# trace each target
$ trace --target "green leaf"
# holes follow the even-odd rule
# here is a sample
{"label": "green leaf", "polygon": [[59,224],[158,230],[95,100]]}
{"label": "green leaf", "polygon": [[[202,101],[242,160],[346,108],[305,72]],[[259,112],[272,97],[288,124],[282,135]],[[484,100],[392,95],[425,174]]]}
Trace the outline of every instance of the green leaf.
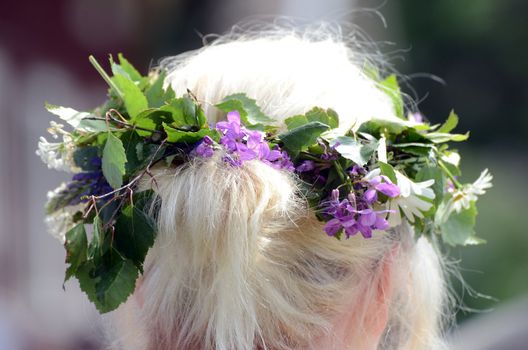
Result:
{"label": "green leaf", "polygon": [[135,288],[135,283],[139,274],[138,268],[129,259],[124,259],[116,252],[112,250],[108,253],[113,255],[109,258],[105,259],[105,265],[96,268],[96,273],[99,278],[95,286],[96,297],[99,303],[99,311],[103,313],[111,311],[115,309],[122,303],[126,301],[128,297],[132,294]]}
{"label": "green leaf", "polygon": [[303,125],[308,123],[308,121],[305,115],[297,115],[288,118],[284,121],[286,125],[288,130],[292,130]]}
{"label": "green leaf", "polygon": [[363,144],[351,137],[345,136],[341,136],[331,141],[330,145],[335,147],[335,150],[339,153],[345,158],[351,160],[355,163],[361,166],[365,165],[372,157],[377,148],[378,142],[370,142]]}
{"label": "green leaf", "polygon": [[101,262],[97,264],[92,261],[88,261],[82,264],[77,271],[76,276],[78,278],[81,289],[95,305],[99,312],[104,313],[115,310],[121,303],[125,302],[135,289],[135,285],[139,272],[136,266],[130,260],[124,259],[114,250],[109,251]]}
{"label": "green leaf", "polygon": [[463,245],[465,246],[470,245],[477,245],[486,244],[487,242],[487,241],[483,239],[473,235],[467,238]]}
{"label": "green leaf", "polygon": [[243,93],[237,93],[225,97],[222,102],[218,103],[216,107],[225,112],[236,110],[240,113],[241,120],[246,127],[260,125],[273,124],[274,120],[264,114],[253,99],[249,98]]}
{"label": "green leaf", "polygon": [[416,180],[419,182],[426,181],[432,179],[436,182],[431,186],[435,194],[435,198],[434,201],[437,206],[441,203],[444,196],[446,185],[446,179],[444,173],[439,167],[427,166],[420,169],[416,175]]}
{"label": "green leaf", "polygon": [[158,108],[164,105],[166,102],[171,100],[175,98],[175,93],[169,84],[165,90],[163,87],[164,83],[166,74],[165,70],[160,70],[158,76],[155,81],[145,92],[149,107],[154,108]]}
{"label": "green leaf", "polygon": [[426,138],[430,140],[434,143],[442,143],[452,141],[457,142],[461,142],[467,140],[469,137],[469,132],[468,132],[464,134],[452,134],[448,133],[432,132],[434,133],[429,133],[425,135]]}
{"label": "green leaf", "polygon": [[417,142],[407,142],[409,143],[392,144],[391,146],[395,148],[400,148],[404,152],[410,154],[419,156],[428,157],[435,149],[436,148],[434,144],[429,144]]}
{"label": "green leaf", "polygon": [[[121,139],[125,152],[127,161],[125,167],[126,174],[132,175],[145,168],[152,158],[160,146],[154,143],[147,143],[144,138],[140,137],[137,132],[133,130],[130,130],[122,134]],[[163,152],[159,152],[155,158],[162,157]]]}
{"label": "green leaf", "polygon": [[322,133],[330,128],[329,126],[320,122],[314,121],[303,125],[288,131],[278,136],[282,142],[286,150],[293,156],[306,149],[310,146],[316,143],[318,138]]}
{"label": "green leaf", "polygon": [[71,108],[54,105],[45,103],[45,108],[51,113],[57,116],[69,124],[74,128],[78,128],[83,118],[89,117],[93,117],[92,113],[84,112],[80,112]]}
{"label": "green leaf", "polygon": [[122,210],[116,222],[115,228],[114,241],[114,247],[125,257],[130,260],[142,271],[143,263],[148,250],[154,242],[156,232],[154,220],[145,213],[145,212],[136,206],[129,205]]}
{"label": "green leaf", "polygon": [[457,126],[459,119],[456,113],[452,110],[449,115],[448,118],[445,123],[441,125],[441,126],[437,131],[437,132],[442,133],[448,133],[450,132]]}
{"label": "green leaf", "polygon": [[125,173],[130,174],[134,174],[137,169],[140,168],[143,163],[138,157],[137,147],[140,143],[142,146],[142,152],[144,149],[144,139],[138,135],[138,133],[134,130],[130,130],[122,134],[121,139],[122,144],[125,151],[126,160],[125,167]]}
{"label": "green leaf", "polygon": [[441,157],[438,161],[443,163],[443,164],[447,169],[453,176],[460,176],[461,172],[459,168],[460,158],[458,152],[454,151],[443,150],[442,153]]}
{"label": "green leaf", "polygon": [[286,119],[285,122],[287,126],[288,130],[294,129],[310,122],[320,122],[329,126],[331,129],[339,127],[339,121],[337,113],[331,109],[326,110],[319,107],[315,107],[303,115],[297,115]]}
{"label": "green leaf", "polygon": [[140,82],[143,78],[142,76],[132,64],[124,57],[122,53],[118,53],[118,56],[120,67],[134,82]]}
{"label": "green leaf", "polygon": [[79,282],[80,289],[86,294],[88,298],[96,307],[100,312],[105,309],[103,305],[97,300],[95,287],[97,279],[94,275],[95,266],[93,261],[89,260],[81,264],[77,270],[75,275]]}
{"label": "green leaf", "polygon": [[381,162],[378,162],[380,168],[381,174],[386,176],[395,184],[397,184],[397,179],[396,174],[394,169],[391,165],[380,161]]}
{"label": "green leaf", "polygon": [[85,228],[83,223],[79,223],[74,227],[66,233],[65,249],[67,253],[66,258],[66,263],[70,264],[66,271],[64,282],[68,280],[74,275],[81,264],[86,261],[87,257],[87,238]]}
{"label": "green leaf", "polygon": [[105,121],[104,120],[100,120],[82,119],[77,127],[77,131],[78,130],[90,133],[97,133],[109,131],[116,131],[121,130],[112,126]]}
{"label": "green leaf", "polygon": [[436,148],[436,146],[432,144],[423,143],[417,142],[409,142],[407,143],[403,143],[393,144],[390,146],[397,148],[417,147],[422,148],[432,149]]}
{"label": "green leaf", "polygon": [[108,133],[108,137],[103,151],[102,162],[102,168],[103,174],[112,188],[116,189],[122,186],[123,182],[123,176],[125,173],[126,154],[121,140],[111,133]]}
{"label": "green leaf", "polygon": [[331,128],[337,128],[339,125],[339,119],[337,114],[334,110],[330,109],[324,109],[319,107],[315,107],[305,114],[308,122],[317,121],[327,125]]}
{"label": "green leaf", "polygon": [[[174,120],[170,111],[161,110],[157,108],[150,108],[140,113],[135,120],[133,124],[141,128],[152,130],[162,130],[162,124],[165,123],[169,124],[175,121]],[[144,130],[136,129],[136,131],[140,136],[145,137],[151,136],[152,132]]]}
{"label": "green leaf", "polygon": [[148,108],[148,104],[147,100],[145,96],[139,87],[129,78],[120,74],[112,76],[112,80],[122,93],[123,95],[122,97],[127,111],[132,121],[133,121],[139,113]]}
{"label": "green leaf", "polygon": [[89,146],[87,147],[77,147],[74,152],[73,157],[75,165],[79,167],[84,171],[95,171],[99,170],[99,166],[93,163],[94,158],[98,157],[99,148],[94,146]]}
{"label": "green leaf", "polygon": [[206,135],[212,137],[210,138],[217,139],[216,134],[217,134],[216,130],[208,129],[201,129],[195,132],[193,131],[188,131],[180,130],[176,129],[165,123],[163,123],[164,130],[167,134],[167,141],[174,143],[194,143],[199,141],[205,137]]}
{"label": "green leaf", "polygon": [[88,247],[88,251],[87,251],[89,259],[98,259],[104,255],[105,251],[105,233],[103,229],[101,220],[98,215],[94,217],[93,224],[93,236]]}
{"label": "green leaf", "polygon": [[207,120],[203,111],[188,94],[183,97],[171,100],[168,104],[159,108],[162,111],[170,112],[174,121],[172,124],[177,127],[194,127],[195,131],[199,128],[203,128],[207,126]]}
{"label": "green leaf", "polygon": [[476,220],[477,211],[475,203],[473,201],[468,209],[464,209],[459,213],[454,212],[448,217],[446,221],[440,224],[440,229],[444,242],[445,242],[453,246],[458,245],[464,245],[469,240],[471,243],[471,238],[474,237],[474,228]]}
{"label": "green leaf", "polygon": [[398,83],[397,78],[394,74],[390,75],[384,80],[380,82],[382,90],[391,98],[396,116],[402,119],[405,119],[403,107],[404,105],[402,98],[401,91]]}
{"label": "green leaf", "polygon": [[404,131],[410,128],[405,121],[399,122],[395,120],[391,121],[378,119],[373,119],[369,121],[362,124],[361,125],[358,131],[361,132],[365,132],[374,135],[379,135],[382,133],[395,135],[399,135]]}
{"label": "green leaf", "polygon": [[111,78],[108,75],[105,71],[97,61],[93,55],[89,55],[89,60],[90,62],[109,86],[113,92],[119,96],[119,98],[124,99],[124,94]]}
{"label": "green leaf", "polygon": [[[99,210],[98,216],[100,220],[102,227],[109,227],[113,225],[116,218],[121,208],[121,201],[116,200],[109,202],[105,203]],[[110,233],[110,240],[105,236],[101,236],[101,239],[104,239],[103,243],[107,245],[112,242],[110,242],[112,238]],[[103,244],[103,251],[105,247]]]}

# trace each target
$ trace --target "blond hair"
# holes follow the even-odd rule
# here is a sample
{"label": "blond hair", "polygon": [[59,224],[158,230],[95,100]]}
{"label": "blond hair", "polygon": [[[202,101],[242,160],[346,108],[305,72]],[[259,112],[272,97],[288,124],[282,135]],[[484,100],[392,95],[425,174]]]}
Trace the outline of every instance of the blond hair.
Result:
{"label": "blond hair", "polygon": [[[342,241],[327,236],[296,187],[295,175],[272,168],[258,161],[247,162],[239,168],[226,165],[217,153],[213,158],[195,160],[181,167],[158,169],[154,187],[161,202],[157,215],[159,233],[145,263],[145,271],[135,296],[114,313],[114,345],[128,349],[206,349],[229,350],[265,349],[319,349],[322,337],[335,340],[325,344],[325,349],[352,349],[358,347],[356,340],[368,334],[368,325],[363,322],[370,305],[379,297],[378,282],[382,279],[384,264],[391,264],[391,291],[382,293],[389,308],[389,317],[379,349],[442,349],[440,336],[442,311],[445,305],[445,291],[440,261],[434,248],[424,238],[415,242],[413,229],[406,223],[388,232],[376,232],[371,240],[357,237]],[[302,32],[279,30],[225,36],[200,50],[165,60],[163,64],[170,72],[166,80],[180,96],[189,89],[203,104],[208,119],[214,123],[222,116],[213,105],[231,93],[244,92],[258,103],[265,113],[279,121],[290,116],[304,113],[313,106],[330,107],[338,112],[343,129],[354,128],[372,118],[396,118],[391,100],[361,69],[366,57],[357,53],[337,30],[319,27],[315,30]],[[351,309],[356,313],[347,343],[334,334],[336,321]]]}

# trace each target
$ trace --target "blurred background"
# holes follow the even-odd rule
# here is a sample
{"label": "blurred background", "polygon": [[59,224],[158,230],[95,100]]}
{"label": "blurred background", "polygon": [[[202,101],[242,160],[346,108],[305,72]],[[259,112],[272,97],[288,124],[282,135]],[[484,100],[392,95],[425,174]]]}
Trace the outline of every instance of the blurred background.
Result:
{"label": "blurred background", "polygon": [[[408,0],[363,1],[347,0],[50,0],[37,2],[3,1],[0,7],[0,340],[0,349],[101,349],[101,319],[74,282],[68,282],[63,292],[64,248],[45,232],[43,206],[47,192],[68,178],[67,174],[49,171],[35,154],[38,137],[43,135],[52,116],[43,109],[44,101],[83,110],[93,108],[105,99],[106,87],[86,59],[91,53],[104,63],[108,54],[122,52],[144,72],[161,58],[201,47],[203,34],[223,32],[249,15],[282,15],[298,17],[308,21],[325,19],[356,22],[381,46],[399,72],[412,79],[404,89],[418,100],[420,109],[434,122],[442,121],[452,108],[461,116],[460,131],[472,130],[471,142],[462,149],[464,181],[473,181],[484,167],[489,167],[495,178],[493,189],[479,201],[478,234],[489,242],[485,246],[449,250],[470,290],[454,277],[453,282],[464,306],[456,313],[459,326],[452,334],[454,349],[528,349],[528,240],[523,213],[528,192],[524,180],[527,169],[528,105],[528,2],[524,0],[451,0],[436,1]],[[363,8],[376,9],[385,17],[387,25],[372,11],[357,11]],[[441,77],[443,83],[430,75]]]}

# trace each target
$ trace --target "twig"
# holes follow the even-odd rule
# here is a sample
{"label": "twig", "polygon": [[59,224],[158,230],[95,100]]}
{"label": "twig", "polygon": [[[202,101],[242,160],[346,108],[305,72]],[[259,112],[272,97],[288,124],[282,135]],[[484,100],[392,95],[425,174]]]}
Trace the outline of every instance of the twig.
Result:
{"label": "twig", "polygon": [[149,129],[147,128],[140,127],[136,125],[130,124],[126,122],[121,121],[112,117],[107,111],[107,117],[109,118],[95,117],[87,117],[82,119],[89,120],[97,120],[104,121],[108,122],[108,120],[121,126],[132,129],[136,129],[149,132],[156,133],[161,135],[165,134],[162,131]]}
{"label": "twig", "polygon": [[127,122],[126,118],[125,118],[115,109],[111,109],[107,111],[107,115],[108,114],[114,113],[118,115],[122,121],[126,123]]}
{"label": "twig", "polygon": [[152,156],[145,170],[139,174],[128,183],[126,185],[122,186],[119,188],[105,194],[98,196],[93,197],[98,200],[101,199],[105,198],[114,194],[120,192],[125,189],[131,189],[132,185],[134,184],[142,178],[145,174],[149,174],[150,172],[150,167],[152,166],[157,155],[166,142],[167,140],[168,139],[164,139],[160,144],[156,151],[155,152]]}

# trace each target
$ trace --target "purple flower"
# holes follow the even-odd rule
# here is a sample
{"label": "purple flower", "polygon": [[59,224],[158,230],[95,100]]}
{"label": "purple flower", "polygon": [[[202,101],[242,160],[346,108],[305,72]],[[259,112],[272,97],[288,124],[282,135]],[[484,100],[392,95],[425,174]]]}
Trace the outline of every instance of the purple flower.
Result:
{"label": "purple flower", "polygon": [[[264,132],[257,130],[249,130],[241,125],[240,116],[239,111],[232,111],[227,114],[227,121],[221,121],[216,124],[216,128],[221,134],[219,142],[224,148],[226,152],[222,159],[226,162],[234,166],[240,166],[246,161],[258,159],[277,169],[285,169],[291,171],[295,170],[292,162],[287,153],[283,151],[276,145],[272,150],[265,138]],[[206,158],[212,156],[214,152],[214,142],[209,136],[205,136],[195,149],[195,154]]]}
{"label": "purple flower", "polygon": [[238,155],[238,159],[242,161],[247,161],[255,159],[258,157],[258,153],[254,150],[250,148],[245,144],[241,142],[237,143],[236,144],[236,152],[232,152],[237,155]]}
{"label": "purple flower", "polygon": [[[280,151],[280,153],[279,157],[275,160],[270,162],[271,166],[277,169],[283,169],[291,172],[295,171],[295,168],[288,154],[284,151]],[[277,151],[279,150],[274,150],[271,152]]]}
{"label": "purple flower", "polygon": [[220,142],[228,151],[233,152],[238,151],[239,145],[242,141],[246,135],[243,130],[240,124],[240,116],[238,111],[232,111],[227,114],[227,121],[218,122],[216,125],[216,129],[220,131],[223,135],[220,140]]}
{"label": "purple flower", "polygon": [[327,147],[325,143],[320,141],[319,140],[319,144],[322,146],[323,150],[323,154],[321,155],[321,159],[329,161],[336,160],[337,160],[339,155],[335,150],[335,148],[339,145],[338,141],[334,146]]}
{"label": "purple flower", "polygon": [[417,112],[416,112],[409,115],[409,120],[412,121],[419,123],[423,123],[424,119],[423,115],[421,113]]}
{"label": "purple flower", "polygon": [[230,164],[238,166],[246,161],[258,158],[258,145],[263,139],[263,135],[258,131],[251,131],[242,127],[240,123],[240,115],[238,111],[232,111],[227,114],[227,121],[218,122],[216,125],[216,129],[224,135],[220,138],[220,142],[228,152],[230,155],[223,158],[228,161]]}
{"label": "purple flower", "polygon": [[242,165],[242,161],[239,159],[235,159],[230,156],[231,155],[227,155],[223,157],[222,156],[222,160],[227,163],[233,166],[238,167]]}
{"label": "purple flower", "polygon": [[378,191],[389,197],[392,198],[396,197],[400,195],[400,190],[397,185],[393,184],[391,180],[386,176],[382,175],[378,175],[368,181],[368,185],[371,187],[364,193],[364,199],[370,204],[378,200],[377,193]]}
{"label": "purple flower", "polygon": [[364,175],[367,173],[365,169],[362,167],[358,165],[354,165],[350,171],[349,172],[350,175],[355,176]]}
{"label": "purple flower", "polygon": [[221,132],[220,144],[224,146],[228,154],[222,159],[232,165],[237,166],[242,165],[244,161],[258,159],[278,169],[285,169],[290,171],[294,171],[293,165],[287,153],[283,151],[277,146],[271,149],[265,139],[265,135],[262,131],[254,130],[250,130],[242,126],[240,120],[240,115],[238,111],[230,111],[227,116],[227,121],[217,122],[216,129]]}
{"label": "purple flower", "polygon": [[112,191],[113,189],[108,183],[101,170],[101,158],[95,157],[90,160],[90,162],[96,169],[92,171],[78,173],[74,174],[71,181],[67,185],[67,192],[74,195],[68,201],[68,205],[75,205],[88,200],[81,197],[90,196],[99,196]]}
{"label": "purple flower", "polygon": [[[455,185],[451,179],[447,179],[447,182],[445,191],[450,192],[454,192],[456,189]],[[456,179],[456,176],[455,177]]]}
{"label": "purple flower", "polygon": [[322,186],[326,184],[327,180],[327,179],[324,175],[318,174],[316,174],[314,178],[314,183]]}
{"label": "purple flower", "polygon": [[363,197],[367,203],[371,204],[377,201],[377,193],[376,189],[372,188],[371,188],[364,192],[364,194]]}
{"label": "purple flower", "polygon": [[254,148],[258,151],[258,157],[259,159],[264,161],[273,162],[277,160],[281,157],[281,152],[278,150],[271,150],[267,142],[263,142],[259,144]]}
{"label": "purple flower", "polygon": [[247,138],[247,145],[250,149],[257,150],[261,147],[260,146],[264,143],[264,135],[261,131],[255,130],[246,130],[248,129],[244,130]]}
{"label": "purple flower", "polygon": [[206,135],[201,142],[195,149],[196,154],[204,158],[208,158],[212,156],[214,153],[213,145],[213,141],[210,137]]}
{"label": "purple flower", "polygon": [[314,161],[310,160],[304,160],[296,169],[296,171],[300,173],[307,172],[308,172],[314,169],[315,168],[315,164]]}
{"label": "purple flower", "polygon": [[332,218],[325,224],[324,231],[330,236],[334,236],[340,232],[344,232],[347,238],[360,232],[364,238],[371,238],[373,230],[385,230],[390,226],[385,218],[387,210],[375,210],[370,207],[368,201],[363,197],[358,199],[353,193],[349,193],[348,198],[339,201],[339,191],[335,188],[332,193],[325,209],[325,213]]}
{"label": "purple flower", "polygon": [[220,131],[225,135],[229,135],[232,138],[243,137],[243,134],[241,132],[240,116],[239,112],[235,110],[228,113],[227,116],[227,121],[221,121],[216,124],[216,129]]}
{"label": "purple flower", "polygon": [[344,230],[347,237],[349,237],[357,233],[357,229],[355,227],[356,222],[355,215],[355,208],[352,207],[350,202],[347,198],[339,202],[339,192],[336,188],[332,192],[331,199],[326,213],[334,217],[326,223],[323,230],[330,236],[336,235],[339,231]]}

